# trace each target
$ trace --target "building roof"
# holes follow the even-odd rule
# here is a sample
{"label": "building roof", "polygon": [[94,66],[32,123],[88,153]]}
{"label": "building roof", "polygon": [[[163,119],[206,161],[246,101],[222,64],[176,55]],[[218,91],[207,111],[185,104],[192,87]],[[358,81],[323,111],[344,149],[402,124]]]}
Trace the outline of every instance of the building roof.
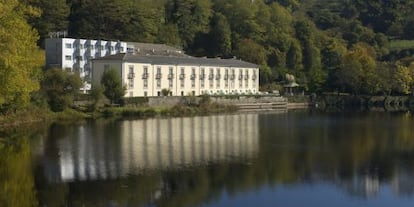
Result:
{"label": "building roof", "polygon": [[182,50],[182,49],[162,44],[144,43],[136,42],[127,42],[128,47],[133,47],[134,49],[134,54],[139,55],[150,55],[169,56],[188,56]]}
{"label": "building roof", "polygon": [[253,68],[258,68],[258,65],[237,59],[206,58],[200,58],[188,56],[184,57],[170,56],[157,56],[151,55],[145,56],[129,54],[123,53],[119,53],[121,54],[117,54],[103,57],[94,59],[94,61],[109,60],[117,60],[125,62],[138,63],[146,63],[156,65],[190,65],[211,66],[230,67]]}

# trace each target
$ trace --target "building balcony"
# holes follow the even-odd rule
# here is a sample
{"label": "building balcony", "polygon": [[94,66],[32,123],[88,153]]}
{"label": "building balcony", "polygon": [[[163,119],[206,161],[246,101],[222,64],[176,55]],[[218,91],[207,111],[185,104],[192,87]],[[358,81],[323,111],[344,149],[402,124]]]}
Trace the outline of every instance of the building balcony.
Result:
{"label": "building balcony", "polygon": [[135,77],[135,73],[129,73],[128,75],[128,79],[134,79]]}

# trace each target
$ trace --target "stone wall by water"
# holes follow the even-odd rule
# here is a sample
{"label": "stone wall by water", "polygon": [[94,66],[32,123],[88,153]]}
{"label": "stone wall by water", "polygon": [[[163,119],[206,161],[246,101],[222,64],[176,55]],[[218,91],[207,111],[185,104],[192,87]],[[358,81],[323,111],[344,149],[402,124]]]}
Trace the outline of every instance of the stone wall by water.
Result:
{"label": "stone wall by water", "polygon": [[[248,96],[216,97],[211,96],[210,99],[213,102],[221,104],[229,104],[233,105],[242,104],[268,103],[274,103],[287,102],[287,99],[285,97],[275,96]],[[182,103],[197,103],[203,98],[199,97],[148,97],[148,105],[154,107],[173,106]]]}

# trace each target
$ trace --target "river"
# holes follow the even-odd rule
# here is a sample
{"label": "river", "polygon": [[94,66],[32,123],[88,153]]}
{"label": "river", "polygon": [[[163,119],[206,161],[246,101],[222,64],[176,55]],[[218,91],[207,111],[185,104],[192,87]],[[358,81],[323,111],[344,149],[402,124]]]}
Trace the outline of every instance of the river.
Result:
{"label": "river", "polygon": [[191,117],[117,120],[113,119],[84,121],[79,123],[54,123],[39,130],[15,131],[0,134],[0,206],[181,206],[287,206],[291,207],[310,206],[412,206],[414,201],[414,117],[409,113],[364,112],[356,113],[325,113],[308,111],[275,113],[252,113]]}

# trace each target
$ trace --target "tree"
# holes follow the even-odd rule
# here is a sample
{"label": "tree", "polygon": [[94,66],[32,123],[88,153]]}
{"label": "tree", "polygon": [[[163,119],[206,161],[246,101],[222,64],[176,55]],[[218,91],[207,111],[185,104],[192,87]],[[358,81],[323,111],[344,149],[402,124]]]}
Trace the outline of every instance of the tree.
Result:
{"label": "tree", "polygon": [[118,102],[125,94],[126,89],[123,85],[120,77],[117,71],[117,70],[113,69],[106,70],[103,74],[101,80],[101,85],[103,86],[104,90],[104,94],[111,102],[111,104]]}
{"label": "tree", "polygon": [[392,75],[390,80],[388,81],[391,81],[392,90],[397,93],[402,94],[408,94],[411,92],[411,88],[413,84],[413,80],[412,71],[410,71],[410,68],[400,64],[401,63],[396,63],[394,67],[392,67]]}
{"label": "tree", "polygon": [[368,45],[362,44],[357,44],[349,51],[344,55],[343,65],[337,72],[338,85],[343,89],[349,92],[360,93],[366,93],[371,94],[379,91],[379,86],[377,74],[375,73],[376,63],[371,51],[372,49]]}
{"label": "tree", "polygon": [[169,0],[166,7],[167,13],[167,23],[171,22],[177,25],[182,42],[184,48],[188,49],[193,43],[196,36],[200,33],[206,33],[209,27],[210,17],[212,16],[211,5],[211,0]]}
{"label": "tree", "polygon": [[29,16],[37,15],[36,11],[22,4],[17,0],[11,0],[6,2],[1,0],[0,5],[0,80],[0,110],[3,114],[8,111],[20,109],[26,107],[30,102],[30,93],[39,89],[40,68],[44,60],[43,54],[36,45],[38,38],[37,32],[30,27],[25,18]]}
{"label": "tree", "polygon": [[252,40],[248,39],[243,39],[237,43],[235,52],[234,53],[239,57],[246,61],[247,61],[260,65],[267,65],[267,56],[265,48],[261,45]]}
{"label": "tree", "polygon": [[210,33],[211,46],[210,47],[210,53],[214,56],[224,56],[224,57],[228,56],[231,52],[231,31],[230,26],[225,16],[220,13],[216,13],[212,20],[212,29]]}
{"label": "tree", "polygon": [[40,0],[32,5],[39,8],[43,11],[42,12],[40,17],[34,18],[31,21],[33,25],[38,31],[40,35],[40,39],[39,45],[44,49],[44,39],[48,37],[48,32],[63,31],[67,31],[69,22],[68,19],[70,12],[70,8],[66,2],[66,0]]}
{"label": "tree", "polygon": [[79,76],[79,74],[73,74],[68,72],[61,69],[50,69],[45,72],[44,79],[42,82],[42,89],[45,93],[47,97],[49,105],[53,111],[57,112],[62,111],[72,104],[75,96],[79,91],[79,90],[82,85],[82,81]]}

